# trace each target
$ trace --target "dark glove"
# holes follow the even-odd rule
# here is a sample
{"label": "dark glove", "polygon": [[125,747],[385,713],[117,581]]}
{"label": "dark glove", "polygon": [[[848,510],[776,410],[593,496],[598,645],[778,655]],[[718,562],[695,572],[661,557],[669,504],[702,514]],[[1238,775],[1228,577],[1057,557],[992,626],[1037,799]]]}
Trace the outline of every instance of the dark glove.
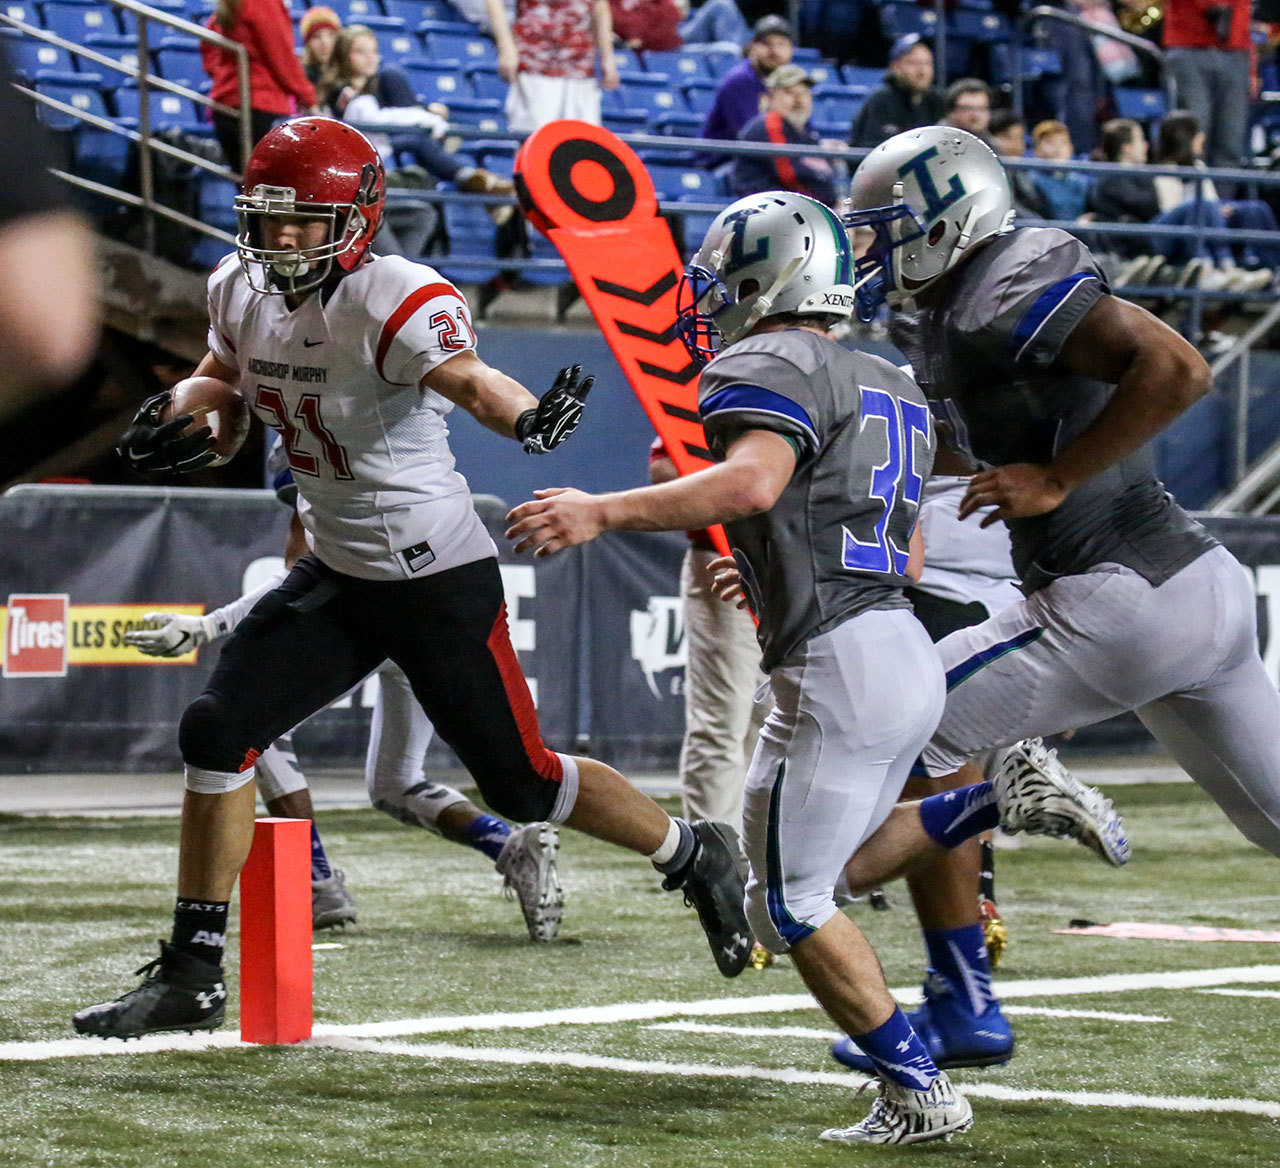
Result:
{"label": "dark glove", "polygon": [[580,382],[581,366],[561,368],[552,386],[540,399],[537,407],[528,409],[521,413],[515,422],[515,434],[527,453],[547,453],[564,441],[578,426],[586,397],[594,382],[594,377],[589,375]]}
{"label": "dark glove", "polygon": [[193,420],[193,414],[182,415],[164,424],[159,423],[160,414],[172,399],[168,390],[147,399],[136,414],[130,427],[121,438],[117,451],[122,460],[132,469],[139,473],[174,472],[189,473],[207,465],[215,459],[211,428],[205,426],[189,434],[182,433]]}

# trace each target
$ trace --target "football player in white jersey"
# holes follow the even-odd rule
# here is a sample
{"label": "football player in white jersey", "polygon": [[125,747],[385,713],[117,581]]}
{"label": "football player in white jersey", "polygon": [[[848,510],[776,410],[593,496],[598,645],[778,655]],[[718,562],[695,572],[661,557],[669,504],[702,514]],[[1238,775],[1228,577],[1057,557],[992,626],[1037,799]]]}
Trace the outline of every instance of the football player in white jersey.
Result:
{"label": "football player in white jersey", "polygon": [[[541,399],[478,357],[468,307],[460,292],[430,267],[369,253],[382,216],[386,186],[378,153],[357,130],[333,119],[307,116],[278,125],[257,144],[246,166],[235,261],[224,261],[209,278],[209,352],[196,371],[237,384],[259,418],[281,432],[299,490],[298,510],[310,548],[279,587],[264,596],[229,638],[204,692],[184,711],[179,736],[186,778],[173,935],[139,988],[74,1015],[77,1031],[107,1037],[217,1027],[225,1015],[221,966],[229,897],[251,845],[255,758],[279,736],[346,691],[389,657],[403,669],[432,724],[468,768],[492,810],[521,822],[559,822],[646,855],[695,908],[721,973],[734,977],[746,966],[752,943],[730,828],[674,819],[605,764],[552,751],[543,743],[533,703],[509,637],[496,551],[450,453],[445,415],[456,405],[533,454],[551,450],[576,428],[591,379],[568,367]],[[122,456],[140,470],[190,468],[204,459],[184,417],[158,425],[163,398],[145,403],[121,444]]]}
{"label": "football player in white jersey", "polygon": [[918,572],[921,548],[913,537],[920,494],[933,462],[935,434],[922,392],[906,375],[885,360],[836,345],[828,330],[853,309],[852,256],[841,222],[820,203],[795,193],[769,192],[739,200],[718,215],[687,273],[679,331],[693,355],[718,353],[700,376],[699,411],[718,465],[667,483],[601,496],[556,487],[511,511],[507,536],[543,556],[610,530],[691,530],[723,522],[753,611],[774,699],[745,781],[744,836],[750,867],[747,910],[760,942],[774,952],[789,952],[807,986],[833,1019],[873,1060],[881,1093],[861,1123],[822,1132],[822,1139],[848,1143],[910,1143],[946,1137],[971,1126],[973,1109],[936,1065],[889,992],[873,952],[853,921],[839,912],[832,892],[853,846],[859,879],[852,891],[867,890],[1000,823],[1014,830],[1055,831],[1060,827],[1094,847],[1119,828],[1108,804],[1067,776],[1053,786],[1038,775],[1008,776],[909,803],[896,802],[908,772],[941,715],[946,685],[937,652],[901,593]]}

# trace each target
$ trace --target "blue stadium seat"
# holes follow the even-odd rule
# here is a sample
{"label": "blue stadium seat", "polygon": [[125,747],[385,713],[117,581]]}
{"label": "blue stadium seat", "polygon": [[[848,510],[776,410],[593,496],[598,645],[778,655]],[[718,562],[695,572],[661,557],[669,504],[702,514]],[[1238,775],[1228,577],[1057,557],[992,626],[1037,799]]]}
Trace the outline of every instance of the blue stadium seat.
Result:
{"label": "blue stadium seat", "polygon": [[709,74],[717,79],[743,59],[741,55],[714,44],[705,46],[701,45],[690,45],[685,47],[684,52],[701,56]]}
{"label": "blue stadium seat", "polygon": [[645,111],[620,108],[609,109],[606,105],[602,110],[602,124],[607,128],[618,134],[632,134],[645,132],[649,122],[649,116]]}
{"label": "blue stadium seat", "polygon": [[709,113],[714,103],[717,90],[717,86],[715,82],[706,83],[698,82],[685,84],[683,87],[686,103],[691,110],[704,116]]}
{"label": "blue stadium seat", "polygon": [[865,102],[866,94],[860,87],[828,86],[818,86],[813,90],[814,104],[813,121],[826,127],[841,126],[840,137],[847,137],[854,118]]}
{"label": "blue stadium seat", "polygon": [[704,115],[684,110],[674,110],[658,115],[653,119],[652,126],[656,133],[679,137],[698,137],[705,119]]}
{"label": "blue stadium seat", "polygon": [[976,43],[992,43],[1008,41],[1009,36],[1009,26],[1007,18],[1002,14],[991,11],[981,11],[959,8],[948,17],[948,31],[952,36]]}
{"label": "blue stadium seat", "polygon": [[387,64],[398,64],[408,59],[420,56],[422,48],[419,38],[407,30],[405,23],[402,19],[387,17],[369,17],[364,22],[370,29],[378,43],[380,55]]}
{"label": "blue stadium seat", "polygon": [[[110,117],[101,90],[104,78],[99,74],[81,73],[73,81],[70,76],[58,75],[54,77],[37,79],[33,88],[39,93],[69,105],[78,110],[104,118]],[[55,129],[65,129],[83,125],[81,121],[70,114],[39,103],[36,108],[41,121]]]}
{"label": "blue stadium seat", "polygon": [[891,2],[882,5],[880,9],[880,25],[882,34],[890,41],[896,40],[899,36],[914,32],[930,38],[936,33],[937,15],[933,9],[920,7],[913,3]]}
{"label": "blue stadium seat", "polygon": [[1169,111],[1164,91],[1159,89],[1116,87],[1113,92],[1117,114],[1122,117],[1146,123],[1162,118]]}
{"label": "blue stadium seat", "polygon": [[[1022,77],[1027,80],[1036,80],[1061,74],[1061,61],[1056,50],[1024,47],[1022,51]],[[992,81],[998,85],[1006,84],[1012,80],[1012,47],[1010,43],[994,44],[991,53]]]}
{"label": "blue stadium seat", "polygon": [[[449,279],[458,282],[483,282],[498,274],[502,269],[495,256],[495,227],[483,205],[469,202],[454,201],[440,204],[449,245],[449,256],[471,259],[494,260],[493,267],[463,266],[450,267],[447,256],[433,260],[433,266]],[[442,182],[437,188],[443,191],[452,189],[452,184]]]}
{"label": "blue stadium seat", "polygon": [[[112,34],[105,34],[86,37],[84,41],[85,46],[93,49],[105,56],[136,69],[138,64],[137,43],[136,37]],[[112,88],[126,80],[127,75],[103,68],[107,87]],[[82,66],[86,69],[96,68],[95,64],[86,58],[81,58]]]}
{"label": "blue stadium seat", "polygon": [[637,51],[622,46],[615,48],[615,65],[620,73],[629,72],[643,72],[645,68],[644,62],[641,56]]}
{"label": "blue stadium seat", "polygon": [[651,80],[640,80],[633,75],[622,81],[619,91],[622,107],[631,110],[643,110],[652,116],[681,111],[687,108],[680,90],[672,88],[666,75],[654,74]]}
{"label": "blue stadium seat", "polygon": [[399,67],[409,79],[419,100],[425,104],[435,100],[450,105],[458,98],[468,98],[472,96],[465,79],[452,62],[430,62],[419,59],[400,63]]}
{"label": "blue stadium seat", "polygon": [[792,58],[794,63],[807,67],[818,64],[822,58],[821,50],[817,47],[796,45],[793,49]]}
{"label": "blue stadium seat", "polygon": [[723,178],[711,172],[696,168],[656,164],[649,164],[647,168],[652,179],[660,201],[713,202],[724,196],[725,191]]}
{"label": "blue stadium seat", "polygon": [[643,54],[646,71],[667,74],[678,83],[711,77],[704,55],[685,51],[648,51]]}
{"label": "blue stadium seat", "polygon": [[885,71],[879,68],[846,64],[840,67],[841,79],[845,85],[866,87],[867,91],[877,88],[883,81]]}
{"label": "blue stadium seat", "polygon": [[475,36],[477,31],[473,25],[461,20],[440,20],[422,19],[420,12],[417,23],[410,21],[405,22],[415,29],[421,38],[434,34],[440,34],[464,36]]}
{"label": "blue stadium seat", "polygon": [[84,125],[76,129],[73,136],[73,155],[75,163],[75,172],[78,176],[107,185],[119,187],[123,185],[128,166],[131,144],[125,136],[100,127]]}
{"label": "blue stadium seat", "polygon": [[[150,117],[153,128],[175,128],[190,131],[199,131],[205,127],[196,104],[191,99],[153,88],[150,93]],[[118,117],[125,119],[136,119],[140,117],[140,101],[138,88],[131,84],[119,87],[115,93],[115,101]]]}
{"label": "blue stadium seat", "polygon": [[816,85],[841,84],[841,79],[839,67],[835,62],[819,60],[813,63],[806,62],[805,66],[810,76]]}
{"label": "blue stadium seat", "polygon": [[[388,10],[387,15],[405,15],[411,7],[415,12],[414,22],[426,20],[449,21],[459,23],[469,23],[463,15],[447,0],[383,0]],[[396,10],[392,11],[393,6]]]}
{"label": "blue stadium seat", "polygon": [[43,27],[39,12],[33,0],[6,0],[1,6],[5,14],[12,18],[36,27]]}
{"label": "blue stadium seat", "polygon": [[43,24],[45,28],[77,43],[82,42],[86,36],[105,34],[116,34],[122,31],[111,8],[94,0],[51,0],[43,6]]}
{"label": "blue stadium seat", "polygon": [[492,132],[496,127],[493,119],[505,117],[502,103],[492,100],[458,97],[449,104],[451,120],[465,125],[480,125],[487,122],[486,132]]}
{"label": "blue stadium seat", "polygon": [[475,33],[462,34],[454,32],[424,31],[432,22],[424,22],[419,28],[429,57],[434,61],[456,60],[464,70],[475,65],[497,65],[497,50],[492,38]]}
{"label": "blue stadium seat", "polygon": [[[345,24],[365,23],[368,17],[378,18],[387,15],[396,16],[402,14],[385,12],[382,0],[335,0],[331,5],[338,13]],[[422,19],[420,11],[413,17],[414,21]]]}
{"label": "blue stadium seat", "polygon": [[70,53],[67,49],[22,35],[16,31],[5,28],[1,30],[4,34],[3,45],[17,76],[29,83],[41,72],[51,71],[69,74],[75,72],[75,64]]}
{"label": "blue stadium seat", "polygon": [[[186,18],[185,0],[147,0],[148,5],[169,15]],[[135,35],[137,30],[137,20],[134,13],[125,9],[118,9],[116,13],[121,31],[129,35]],[[173,35],[173,31],[169,26],[153,22],[148,22],[148,34],[151,44],[157,44],[167,36]],[[103,7],[110,11],[112,7],[104,2]]]}
{"label": "blue stadium seat", "polygon": [[[234,205],[236,187],[232,182],[202,173],[197,180],[197,200],[198,216],[202,222],[233,235],[237,233],[238,228]],[[201,236],[193,250],[192,262],[203,268],[211,270],[221,259],[233,250],[232,245],[211,237]]]}
{"label": "blue stadium seat", "polygon": [[202,65],[199,42],[192,38],[180,37],[166,37],[160,44],[153,56],[156,70],[165,79],[197,89],[209,79]]}
{"label": "blue stadium seat", "polygon": [[508,83],[499,76],[496,66],[483,66],[465,69],[471,83],[472,91],[476,99],[495,100],[505,103],[509,88]]}

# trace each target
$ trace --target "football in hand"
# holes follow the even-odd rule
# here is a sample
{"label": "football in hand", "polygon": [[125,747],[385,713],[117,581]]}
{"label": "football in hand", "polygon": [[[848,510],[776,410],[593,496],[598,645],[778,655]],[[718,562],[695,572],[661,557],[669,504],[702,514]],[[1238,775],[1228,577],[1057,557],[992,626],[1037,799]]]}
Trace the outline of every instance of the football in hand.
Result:
{"label": "football in hand", "polygon": [[227,463],[241,448],[249,431],[251,414],[246,400],[233,386],[219,379],[205,376],[187,378],[172,387],[170,404],[162,411],[160,421],[166,422],[185,414],[193,415],[193,420],[185,432],[191,432],[204,426],[211,428],[216,459],[208,465],[214,467]]}

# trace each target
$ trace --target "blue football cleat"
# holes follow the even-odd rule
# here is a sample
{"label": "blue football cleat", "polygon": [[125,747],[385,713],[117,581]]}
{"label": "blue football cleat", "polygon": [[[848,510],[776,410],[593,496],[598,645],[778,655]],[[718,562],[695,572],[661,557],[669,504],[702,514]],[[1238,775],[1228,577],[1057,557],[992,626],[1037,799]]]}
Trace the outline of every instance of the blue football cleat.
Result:
{"label": "blue football cleat", "polygon": [[[997,1065],[1009,1061],[1013,1055],[1014,1039],[1011,1027],[1001,1012],[998,1001],[992,1001],[981,1015],[975,1015],[959,1003],[955,996],[942,990],[937,980],[931,978],[925,989],[925,1000],[921,1007],[906,1016],[939,1069]],[[845,1037],[832,1044],[831,1055],[844,1066],[868,1074],[877,1074],[876,1067],[851,1038]]]}

